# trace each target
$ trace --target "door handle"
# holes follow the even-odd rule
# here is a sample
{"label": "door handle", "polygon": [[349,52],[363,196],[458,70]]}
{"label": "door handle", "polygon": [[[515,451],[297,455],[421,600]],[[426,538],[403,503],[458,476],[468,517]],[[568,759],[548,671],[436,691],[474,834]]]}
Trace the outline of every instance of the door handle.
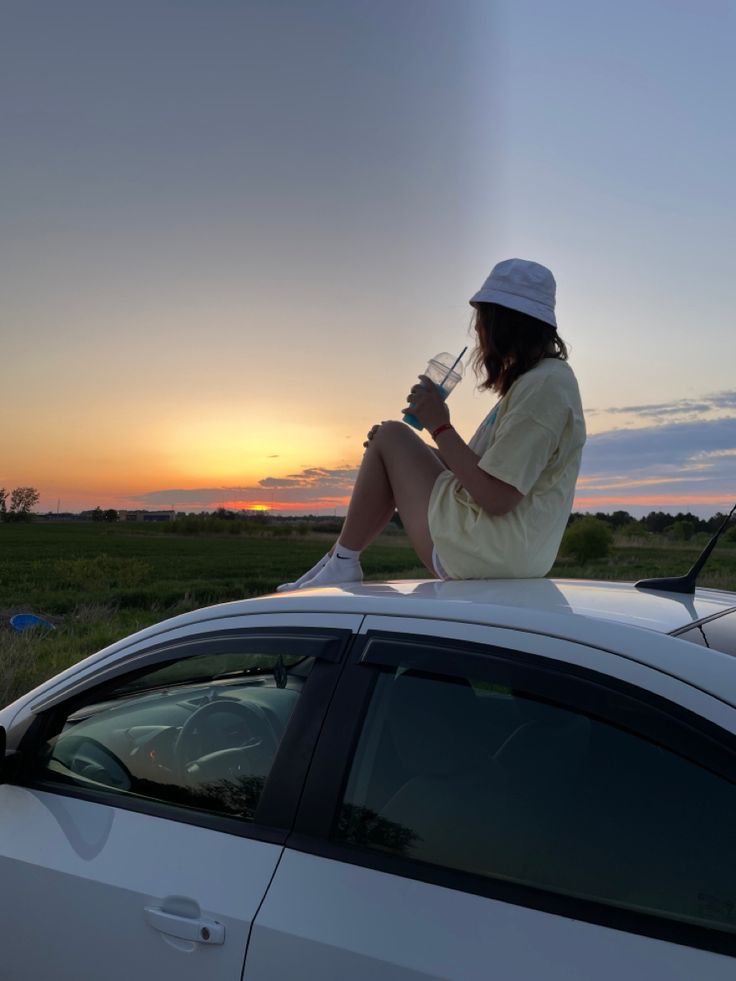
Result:
{"label": "door handle", "polygon": [[225,939],[225,929],[224,925],[216,921],[201,917],[196,918],[169,913],[158,907],[146,906],[144,910],[146,920],[152,927],[160,932],[173,937],[202,944],[219,945],[223,944]]}

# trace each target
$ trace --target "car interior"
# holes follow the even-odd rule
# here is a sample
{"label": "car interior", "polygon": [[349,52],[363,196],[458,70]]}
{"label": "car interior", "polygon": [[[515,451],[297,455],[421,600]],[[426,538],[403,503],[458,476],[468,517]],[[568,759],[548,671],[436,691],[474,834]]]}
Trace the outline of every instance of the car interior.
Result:
{"label": "car interior", "polygon": [[179,680],[130,693],[125,688],[100,702],[84,705],[68,716],[60,733],[48,740],[44,768],[47,774],[79,784],[107,788],[144,797],[208,809],[252,819],[262,789],[294,707],[305,682],[311,659],[303,659],[287,668],[281,659],[270,657],[274,664],[197,681]]}

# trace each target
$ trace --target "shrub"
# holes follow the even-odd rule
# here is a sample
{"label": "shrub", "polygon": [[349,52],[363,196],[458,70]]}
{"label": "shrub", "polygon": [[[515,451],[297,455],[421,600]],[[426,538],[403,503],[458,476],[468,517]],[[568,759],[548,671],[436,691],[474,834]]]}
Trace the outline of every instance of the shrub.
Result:
{"label": "shrub", "polygon": [[694,523],[688,520],[677,520],[672,525],[665,529],[667,535],[677,541],[689,541],[693,536],[695,532],[695,528]]}
{"label": "shrub", "polygon": [[639,539],[646,538],[650,534],[644,525],[634,520],[622,524],[617,530],[617,534],[622,538],[627,539]]}
{"label": "shrub", "polygon": [[562,553],[576,558],[579,563],[584,564],[590,560],[604,558],[608,556],[612,540],[612,533],[607,524],[599,519],[589,516],[585,516],[570,524],[564,535],[561,548]]}

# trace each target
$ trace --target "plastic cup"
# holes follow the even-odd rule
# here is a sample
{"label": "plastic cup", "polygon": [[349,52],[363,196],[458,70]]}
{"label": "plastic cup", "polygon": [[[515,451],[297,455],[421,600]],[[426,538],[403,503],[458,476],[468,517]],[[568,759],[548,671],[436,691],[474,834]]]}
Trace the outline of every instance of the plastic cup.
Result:
{"label": "plastic cup", "polygon": [[[457,361],[457,356],[444,352],[437,355],[430,360],[423,374],[436,384],[443,400],[447,398],[456,385],[460,382],[463,376],[463,368],[462,363]],[[418,430],[422,430],[424,426],[412,413],[405,413],[403,418],[406,423]]]}

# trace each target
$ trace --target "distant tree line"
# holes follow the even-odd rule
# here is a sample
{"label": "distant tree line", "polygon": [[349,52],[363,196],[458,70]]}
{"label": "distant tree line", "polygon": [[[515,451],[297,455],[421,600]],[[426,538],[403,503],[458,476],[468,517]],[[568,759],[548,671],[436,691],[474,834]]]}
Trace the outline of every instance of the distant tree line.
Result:
{"label": "distant tree line", "polygon": [[[656,535],[674,542],[690,542],[702,546],[721,525],[727,515],[719,512],[707,519],[702,519],[690,512],[680,512],[675,515],[655,510],[637,520],[626,511],[620,510],[610,514],[599,512],[592,514],[573,513],[570,517],[561,547],[561,554],[573,556],[583,564],[589,560],[607,558],[615,535],[620,538],[641,539]],[[727,542],[736,542],[736,522],[724,533],[723,540]]]}
{"label": "distant tree line", "polygon": [[[654,535],[665,536],[673,541],[686,542],[699,535],[713,534],[724,520],[726,514],[719,512],[704,520],[691,512],[679,512],[675,515],[662,511],[652,511],[638,519],[625,510],[617,510],[610,513],[571,513],[561,552],[577,555],[581,560],[607,556],[614,536],[633,539]],[[180,514],[163,529],[175,533],[229,532],[234,534],[268,528],[271,534],[304,534],[308,531],[339,532],[343,521],[342,517],[310,514],[295,516],[278,514],[270,511],[233,510],[220,507],[213,512]],[[11,490],[0,487],[0,522],[32,521],[32,512],[41,496],[35,487],[18,487]],[[99,506],[87,513],[96,522],[116,522],[120,517],[116,509],[104,509]],[[723,536],[726,542],[736,542],[736,520]],[[387,530],[396,532],[403,527],[397,512]]]}
{"label": "distant tree line", "polygon": [[287,537],[293,535],[305,535],[312,532],[339,533],[342,527],[343,518],[334,516],[309,515],[291,516],[276,514],[269,512],[241,510],[235,511],[219,507],[213,512],[204,512],[180,514],[173,520],[162,524],[160,530],[165,533],[194,535],[203,534],[226,534],[235,535],[252,533],[272,537]]}
{"label": "distant tree line", "polygon": [[701,532],[714,533],[724,520],[726,514],[718,512],[705,520],[690,512],[680,512],[674,515],[661,511],[652,511],[638,520],[625,510],[618,510],[609,514],[601,512],[590,514],[573,513],[568,521],[569,525],[586,517],[592,517],[604,523],[613,532],[625,531],[633,538],[637,530],[641,533],[664,534],[679,540],[687,541],[694,535]]}
{"label": "distant tree line", "polygon": [[38,502],[40,496],[38,490],[32,487],[18,487],[9,492],[6,488],[0,488],[0,518],[3,522],[26,521],[32,520],[32,510]]}

